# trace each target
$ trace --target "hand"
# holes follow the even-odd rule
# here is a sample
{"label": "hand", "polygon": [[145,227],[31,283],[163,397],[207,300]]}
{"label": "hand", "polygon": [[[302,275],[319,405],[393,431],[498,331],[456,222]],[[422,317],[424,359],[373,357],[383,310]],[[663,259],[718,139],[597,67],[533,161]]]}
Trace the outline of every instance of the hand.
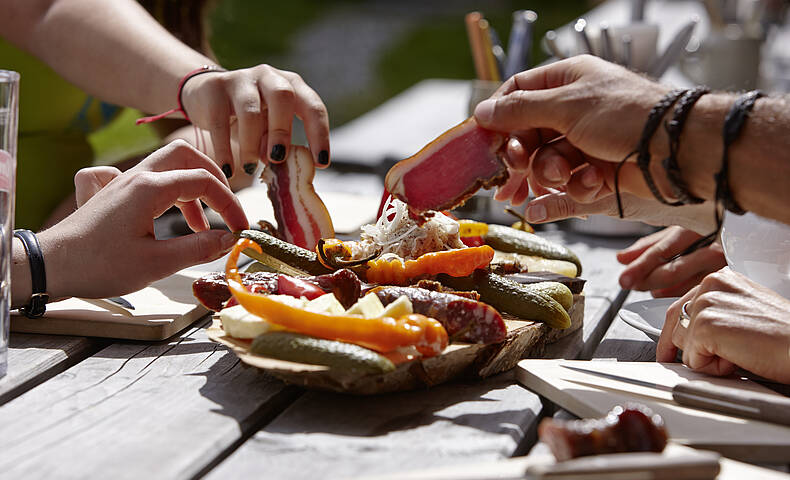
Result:
{"label": "hand", "polygon": [[[277,69],[266,64],[255,67],[227,72],[207,73],[192,78],[185,84],[182,97],[184,106],[193,124],[209,132],[217,162],[229,177],[239,171],[239,167],[251,175],[260,160],[278,163],[286,159],[291,142],[291,129],[294,115],[302,119],[313,158],[319,169],[329,166],[329,127],[327,110],[317,93],[308,86],[298,74]],[[239,155],[238,163],[234,163],[231,147],[231,130],[238,128]]]}
{"label": "hand", "polygon": [[[623,160],[637,145],[647,115],[653,105],[669,91],[668,87],[650,81],[623,68],[591,56],[580,56],[519,73],[508,80],[490,99],[480,103],[475,110],[475,116],[480,126],[509,134],[522,142],[525,159],[531,158],[531,176],[543,186],[578,185],[585,191],[598,191],[605,185],[611,187],[616,162]],[[620,173],[620,183],[623,191],[646,197],[650,196],[641,174],[633,161],[624,165]],[[524,172],[525,162],[514,158],[509,147],[509,164],[513,170]],[[588,197],[576,200],[590,202],[600,197]]]}
{"label": "hand", "polygon": [[[248,222],[238,201],[228,187],[224,175],[211,160],[183,142],[174,142],[155,152],[135,167],[124,173],[102,167],[82,170],[75,178],[79,208],[62,222],[38,234],[46,262],[48,290],[56,298],[74,296],[92,298],[111,296],[132,292],[188,266],[213,260],[225,253],[236,241],[231,232],[210,230],[200,207],[201,200],[218,213],[232,231],[248,228]],[[179,207],[196,233],[168,240],[156,240],[152,221],[174,205]]]}
{"label": "hand", "polygon": [[[783,383],[790,383],[790,321],[787,317],[790,301],[770,290],[729,269],[725,268],[706,277],[700,285],[690,291],[668,309],[666,320],[657,348],[657,362],[673,362],[679,348],[683,351],[683,362],[693,370],[714,375],[728,375],[739,367],[766,378]],[[690,319],[686,321],[679,321],[681,307],[690,300],[688,311]]]}
{"label": "hand", "polygon": [[[712,204],[708,203],[675,207],[664,205],[652,199],[646,199],[629,194],[622,194],[623,209],[625,219],[644,222],[651,225],[660,226],[680,225],[701,234],[707,234],[716,229]],[[570,193],[560,191],[552,191],[530,201],[525,211],[525,219],[531,223],[540,223],[551,222],[573,217],[584,217],[588,215],[599,214],[618,217],[619,213],[617,207],[616,198],[612,195],[607,195],[589,203],[577,202]]]}
{"label": "hand", "polygon": [[639,239],[633,245],[617,253],[618,261],[627,266],[621,274],[619,281],[623,288],[651,292],[654,297],[670,297],[683,295],[701,282],[703,278],[727,265],[720,243],[715,243],[671,261],[668,260],[699,239],[702,235],[678,226],[673,226]]}

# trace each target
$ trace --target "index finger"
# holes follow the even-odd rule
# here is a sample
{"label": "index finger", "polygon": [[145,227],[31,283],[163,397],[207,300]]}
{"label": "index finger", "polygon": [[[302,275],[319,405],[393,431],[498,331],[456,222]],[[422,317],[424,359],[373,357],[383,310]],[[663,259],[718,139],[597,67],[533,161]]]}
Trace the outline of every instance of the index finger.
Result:
{"label": "index finger", "polygon": [[185,141],[179,139],[171,142],[152,153],[129,171],[132,172],[147,171],[154,172],[162,172],[174,170],[180,170],[201,169],[206,171],[212,175],[225,185],[229,187],[228,181],[225,175],[220,169],[218,165],[207,156]]}
{"label": "index finger", "polygon": [[330,162],[329,127],[328,112],[319,95],[305,83],[301,76],[292,72],[283,72],[284,76],[289,80],[293,87],[296,95],[295,112],[298,118],[302,119],[310,150],[313,156],[314,161],[319,168],[326,168]]}

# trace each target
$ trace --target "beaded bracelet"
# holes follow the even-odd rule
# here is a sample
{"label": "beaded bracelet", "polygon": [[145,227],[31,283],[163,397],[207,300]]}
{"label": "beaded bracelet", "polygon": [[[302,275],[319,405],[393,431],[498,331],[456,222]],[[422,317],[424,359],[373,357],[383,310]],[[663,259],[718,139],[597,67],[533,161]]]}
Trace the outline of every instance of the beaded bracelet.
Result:
{"label": "beaded bracelet", "polygon": [[177,103],[177,107],[157,115],[144,117],[137,119],[135,123],[137,125],[149,123],[159,120],[175,113],[181,113],[187,121],[191,121],[183,105],[182,99],[183,89],[187,81],[196,76],[207,73],[226,71],[222,68],[214,65],[204,65],[199,68],[189,72],[181,79],[178,86]]}
{"label": "beaded bracelet", "polygon": [[669,92],[651,109],[641,135],[639,143],[636,149],[625,156],[625,158],[616,166],[614,183],[619,217],[624,218],[620,189],[619,188],[619,174],[622,167],[629,158],[636,154],[637,156],[637,164],[640,169],[649,188],[657,200],[665,204],[674,205],[678,202],[669,202],[661,195],[649,170],[650,158],[649,146],[652,138],[667,110],[687,91],[680,88]]}
{"label": "beaded bracelet", "polygon": [[686,120],[693,106],[702,96],[710,91],[709,87],[699,86],[686,92],[680,99],[675,106],[672,120],[664,124],[668,136],[669,148],[669,153],[662,163],[671,187],[675,196],[678,200],[680,204],[698,204],[704,202],[704,200],[691,194],[685,181],[683,180],[677,160],[677,156],[679,148],[679,141],[682,130]]}

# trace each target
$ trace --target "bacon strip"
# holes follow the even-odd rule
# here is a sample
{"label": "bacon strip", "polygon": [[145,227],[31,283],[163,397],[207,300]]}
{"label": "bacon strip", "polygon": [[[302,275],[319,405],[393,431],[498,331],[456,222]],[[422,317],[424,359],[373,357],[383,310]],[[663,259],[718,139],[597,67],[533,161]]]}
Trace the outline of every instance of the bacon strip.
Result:
{"label": "bacon strip", "polygon": [[[300,279],[315,285],[327,292],[334,293],[339,302],[347,309],[360,298],[361,283],[358,277],[351,270],[343,269],[330,274],[308,277],[300,277]],[[218,312],[232,296],[224,273],[213,273],[193,281],[193,294],[205,307]],[[278,276],[281,274],[264,272],[256,272],[252,273],[241,273],[242,283],[249,290],[256,293],[263,293],[278,294]]]}
{"label": "bacon strip", "polygon": [[273,205],[278,227],[278,236],[291,243],[313,251],[320,238],[334,238],[334,231],[331,218],[324,204],[313,187],[315,168],[312,157],[308,149],[302,146],[292,145],[288,156],[285,161],[279,164],[270,163],[264,170],[261,179],[267,184],[269,197]]}
{"label": "bacon strip", "polygon": [[385,180],[385,188],[395,197],[408,204],[412,212],[421,213],[430,210],[449,210],[460,205],[482,187],[487,188],[504,184],[508,177],[506,166],[499,157],[499,152],[505,144],[506,137],[498,133],[484,129],[478,126],[474,118],[470,118],[447,131],[410,158],[400,161],[390,169]]}
{"label": "bacon strip", "polygon": [[497,310],[487,304],[451,294],[410,287],[381,287],[373,290],[385,306],[405,295],[410,299],[414,312],[434,318],[440,322],[454,340],[472,343],[488,344],[503,341],[507,334],[507,328],[501,316]]}

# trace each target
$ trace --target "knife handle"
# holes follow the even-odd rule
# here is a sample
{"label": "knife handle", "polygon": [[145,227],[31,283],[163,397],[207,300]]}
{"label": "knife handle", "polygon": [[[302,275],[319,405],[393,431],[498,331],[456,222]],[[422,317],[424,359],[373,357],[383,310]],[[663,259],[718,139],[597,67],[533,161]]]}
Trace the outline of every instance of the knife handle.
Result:
{"label": "knife handle", "polygon": [[672,391],[673,399],[679,404],[702,409],[711,410],[739,417],[751,418],[772,423],[790,425],[790,398],[784,397],[778,394],[771,394],[730,387],[720,386],[702,381],[688,381],[675,386]]}

